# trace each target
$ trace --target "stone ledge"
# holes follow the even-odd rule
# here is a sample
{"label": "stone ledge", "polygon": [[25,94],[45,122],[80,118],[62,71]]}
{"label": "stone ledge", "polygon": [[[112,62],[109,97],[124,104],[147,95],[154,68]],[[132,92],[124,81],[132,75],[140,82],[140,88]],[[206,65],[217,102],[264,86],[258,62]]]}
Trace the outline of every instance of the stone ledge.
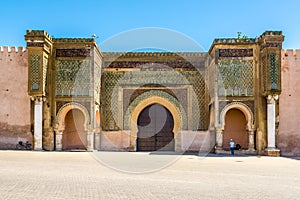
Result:
{"label": "stone ledge", "polygon": [[279,157],[280,155],[280,150],[278,149],[266,149],[265,151],[265,155],[270,156]]}
{"label": "stone ledge", "polygon": [[[250,150],[234,150],[235,155],[257,155],[257,151],[252,149],[248,149]],[[226,154],[230,155],[232,153],[229,151],[220,149],[216,149],[215,152],[217,154]]]}

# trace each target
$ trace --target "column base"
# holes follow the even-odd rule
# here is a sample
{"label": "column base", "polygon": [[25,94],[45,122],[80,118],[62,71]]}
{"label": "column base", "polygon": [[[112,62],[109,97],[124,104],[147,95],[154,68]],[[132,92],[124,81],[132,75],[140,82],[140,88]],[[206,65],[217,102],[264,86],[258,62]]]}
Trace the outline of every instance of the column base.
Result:
{"label": "column base", "polygon": [[36,151],[42,151],[43,150],[42,145],[42,141],[40,137],[34,137],[34,143],[33,150]]}
{"label": "column base", "polygon": [[219,151],[223,151],[223,148],[220,146],[215,146],[214,148],[215,152]]}
{"label": "column base", "polygon": [[257,151],[253,148],[248,148],[248,151],[251,152],[255,152]]}
{"label": "column base", "polygon": [[269,148],[265,149],[265,155],[270,156],[279,157],[280,155],[280,150],[275,148]]}
{"label": "column base", "polygon": [[34,149],[32,150],[36,151],[40,151],[44,150],[40,147],[34,147]]}

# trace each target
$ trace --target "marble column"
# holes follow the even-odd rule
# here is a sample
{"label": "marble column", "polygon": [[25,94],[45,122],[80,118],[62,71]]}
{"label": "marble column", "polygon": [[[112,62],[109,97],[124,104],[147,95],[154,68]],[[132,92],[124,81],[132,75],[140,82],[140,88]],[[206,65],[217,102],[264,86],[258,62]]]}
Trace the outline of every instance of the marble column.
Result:
{"label": "marble column", "polygon": [[93,130],[89,130],[87,133],[87,151],[93,151],[94,149],[94,132]]}
{"label": "marble column", "polygon": [[268,95],[267,100],[267,134],[268,144],[267,149],[274,149],[276,148],[275,143],[276,132],[275,125],[276,120],[275,105],[277,99],[278,101],[278,95]]}
{"label": "marble column", "polygon": [[43,104],[42,97],[36,97],[34,103],[34,150],[42,150],[42,141],[43,123],[43,108],[42,110]]}
{"label": "marble column", "polygon": [[95,135],[95,141],[94,142],[95,146],[95,150],[100,150],[101,146],[99,145],[101,144],[100,141],[100,132],[96,132]]}
{"label": "marble column", "polygon": [[216,131],[216,148],[217,150],[221,150],[223,149],[222,144],[223,146],[223,130],[221,128],[217,128]]}
{"label": "marble column", "polygon": [[56,131],[56,139],[55,137],[56,141],[56,151],[62,151],[62,131]]}
{"label": "marble column", "polygon": [[249,137],[248,150],[250,151],[254,151],[254,131],[253,130],[249,130],[248,133]]}

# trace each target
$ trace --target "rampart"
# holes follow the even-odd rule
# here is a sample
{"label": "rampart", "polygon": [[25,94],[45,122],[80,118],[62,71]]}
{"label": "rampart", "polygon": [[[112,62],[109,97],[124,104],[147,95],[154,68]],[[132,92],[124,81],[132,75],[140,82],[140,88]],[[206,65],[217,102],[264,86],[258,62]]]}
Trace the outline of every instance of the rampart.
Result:
{"label": "rampart", "polygon": [[281,65],[282,77],[282,92],[279,99],[279,131],[277,139],[278,139],[278,146],[280,150],[281,148],[282,155],[291,156],[300,156],[300,50],[282,50],[282,61]]}
{"label": "rampart", "polygon": [[0,149],[13,149],[16,145],[19,140],[32,142],[32,137],[30,123],[30,98],[27,93],[28,75],[28,69],[27,52],[25,48],[21,47],[9,47],[5,46],[0,48],[0,101],[1,105],[0,114]]}

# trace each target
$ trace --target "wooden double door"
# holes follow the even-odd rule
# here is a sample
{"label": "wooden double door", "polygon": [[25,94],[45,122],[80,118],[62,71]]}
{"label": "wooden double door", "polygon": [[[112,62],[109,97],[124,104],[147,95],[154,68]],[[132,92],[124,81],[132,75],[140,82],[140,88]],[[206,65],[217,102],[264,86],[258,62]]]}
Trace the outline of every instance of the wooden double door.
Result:
{"label": "wooden double door", "polygon": [[174,151],[174,135],[173,131],[174,125],[174,121],[172,115],[169,110],[162,106],[158,104],[154,104],[145,108],[140,114],[138,118],[138,123],[137,146],[137,151]]}

